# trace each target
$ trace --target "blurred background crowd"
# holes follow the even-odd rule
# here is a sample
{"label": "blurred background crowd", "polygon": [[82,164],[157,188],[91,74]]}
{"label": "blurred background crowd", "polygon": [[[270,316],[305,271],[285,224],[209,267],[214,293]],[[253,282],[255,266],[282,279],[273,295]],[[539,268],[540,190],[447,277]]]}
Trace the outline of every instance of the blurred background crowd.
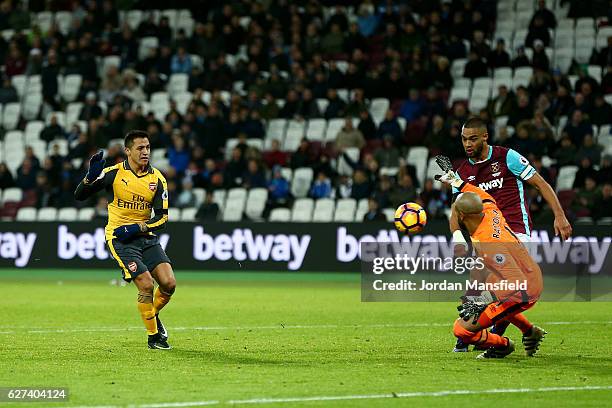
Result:
{"label": "blurred background crowd", "polygon": [[[168,180],[171,208],[190,209],[190,219],[283,219],[278,209],[304,211],[317,212],[317,200],[353,200],[352,220],[384,220],[388,210],[408,201],[419,201],[433,218],[446,216],[451,199],[449,191],[431,180],[430,158],[442,152],[457,161],[464,157],[460,136],[462,123],[470,116],[479,116],[489,124],[489,143],[511,147],[526,156],[549,183],[556,187],[568,215],[583,222],[609,222],[612,215],[612,134],[612,4],[605,0],[499,1],[476,0],[338,1],[239,0],[233,1],[15,1],[0,2],[0,39],[2,126],[0,149],[0,183],[3,217],[14,218],[22,207],[78,207],[72,192],[85,173],[90,155],[100,148],[107,149],[107,167],[124,159],[120,140],[130,129],[145,129],[151,136],[152,164],[164,172]],[[553,216],[536,190],[528,191],[531,214],[536,222],[548,222]],[[260,210],[244,212],[253,190],[265,192]],[[105,197],[84,204],[98,207],[97,215],[104,217]]]}

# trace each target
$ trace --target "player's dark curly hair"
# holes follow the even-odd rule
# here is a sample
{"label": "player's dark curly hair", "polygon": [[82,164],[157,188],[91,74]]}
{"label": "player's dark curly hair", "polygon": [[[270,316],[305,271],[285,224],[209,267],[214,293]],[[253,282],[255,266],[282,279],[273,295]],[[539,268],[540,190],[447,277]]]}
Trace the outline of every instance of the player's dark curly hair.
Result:
{"label": "player's dark curly hair", "polygon": [[149,135],[146,131],[138,130],[130,130],[126,135],[124,139],[124,146],[128,148],[132,148],[135,139],[138,138],[145,138],[149,139]]}

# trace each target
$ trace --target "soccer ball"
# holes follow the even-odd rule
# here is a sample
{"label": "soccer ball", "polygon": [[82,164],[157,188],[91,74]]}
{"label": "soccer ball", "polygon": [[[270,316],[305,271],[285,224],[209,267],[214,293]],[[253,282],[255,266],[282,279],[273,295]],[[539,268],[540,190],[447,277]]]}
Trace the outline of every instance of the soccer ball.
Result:
{"label": "soccer ball", "polygon": [[397,230],[401,232],[412,233],[416,233],[422,231],[427,221],[427,216],[425,210],[418,204],[411,202],[403,204],[398,207],[395,213],[394,223]]}

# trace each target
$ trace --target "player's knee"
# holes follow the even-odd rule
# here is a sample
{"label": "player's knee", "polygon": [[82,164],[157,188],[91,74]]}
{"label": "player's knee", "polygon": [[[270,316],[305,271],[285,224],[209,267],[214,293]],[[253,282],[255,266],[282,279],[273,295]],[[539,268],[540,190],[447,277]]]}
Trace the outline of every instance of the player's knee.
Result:
{"label": "player's knee", "polygon": [[144,293],[148,293],[153,294],[154,288],[154,281],[151,277],[147,277],[149,278],[142,276],[144,277],[139,277],[138,285],[139,292]]}
{"label": "player's knee", "polygon": [[169,277],[163,284],[162,289],[166,294],[171,295],[175,292],[176,286],[176,279],[173,277]]}
{"label": "player's knee", "polygon": [[464,321],[460,319],[456,319],[453,328],[453,332],[456,337],[462,340],[467,343],[469,343],[472,338],[474,337],[475,333],[464,326],[463,322]]}

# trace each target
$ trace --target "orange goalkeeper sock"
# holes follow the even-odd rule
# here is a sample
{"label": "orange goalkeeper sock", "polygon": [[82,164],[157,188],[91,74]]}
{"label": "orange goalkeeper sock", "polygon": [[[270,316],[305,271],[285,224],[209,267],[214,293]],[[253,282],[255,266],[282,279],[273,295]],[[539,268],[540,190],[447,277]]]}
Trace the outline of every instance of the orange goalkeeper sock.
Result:
{"label": "orange goalkeeper sock", "polygon": [[484,347],[494,347],[505,346],[508,344],[506,338],[489,332],[486,330],[482,330],[478,332],[472,332],[461,326],[461,325],[457,319],[454,324],[453,331],[456,337],[461,339],[467,344],[477,344]]}
{"label": "orange goalkeeper sock", "polygon": [[481,340],[477,344],[484,347],[504,347],[508,345],[508,339],[499,335],[490,332],[486,330],[481,330]]}
{"label": "orange goalkeeper sock", "polygon": [[524,334],[528,332],[533,326],[525,316],[521,313],[517,314],[509,317],[507,317],[507,320],[518,328]]}
{"label": "orange goalkeeper sock", "polygon": [[138,308],[147,331],[148,335],[153,335],[158,332],[157,325],[153,303],[153,298],[152,294],[148,294],[138,293]]}
{"label": "orange goalkeeper sock", "polygon": [[157,314],[171,299],[171,294],[164,293],[163,290],[162,292],[158,286],[155,291],[154,302],[153,300],[153,305],[155,312],[154,314]]}

